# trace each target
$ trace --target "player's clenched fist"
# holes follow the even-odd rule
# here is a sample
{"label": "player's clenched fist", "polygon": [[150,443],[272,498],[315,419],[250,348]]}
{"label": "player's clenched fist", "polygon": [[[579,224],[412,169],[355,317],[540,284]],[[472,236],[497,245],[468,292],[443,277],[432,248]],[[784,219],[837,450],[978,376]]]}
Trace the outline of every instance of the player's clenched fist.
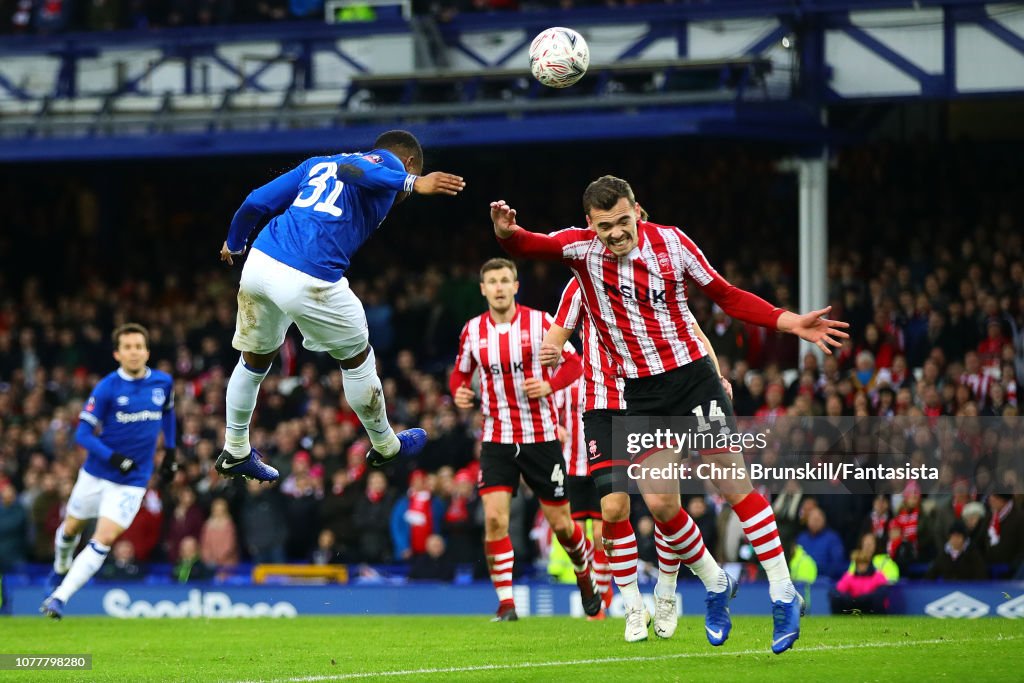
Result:
{"label": "player's clenched fist", "polygon": [[551,344],[545,343],[541,345],[538,356],[541,365],[549,367],[553,367],[557,365],[562,353],[562,348]]}
{"label": "player's clenched fist", "polygon": [[463,177],[443,172],[431,172],[433,173],[418,177],[413,185],[413,189],[416,193],[425,195],[440,194],[455,195],[466,187]]}
{"label": "player's clenched fist", "polygon": [[454,394],[454,402],[456,406],[461,409],[467,409],[472,408],[475,397],[473,390],[464,385],[458,388]]}

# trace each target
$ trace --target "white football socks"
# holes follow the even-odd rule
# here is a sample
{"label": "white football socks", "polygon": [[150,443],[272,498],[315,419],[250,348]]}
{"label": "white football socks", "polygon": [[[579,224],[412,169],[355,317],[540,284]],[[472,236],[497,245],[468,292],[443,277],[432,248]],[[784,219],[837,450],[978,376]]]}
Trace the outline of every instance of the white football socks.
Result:
{"label": "white football socks", "polygon": [[374,449],[387,458],[398,452],[401,445],[388,421],[381,382],[377,375],[374,351],[370,347],[367,357],[361,365],[352,369],[342,369],[343,387],[346,399],[359,418],[367,432]]}
{"label": "white football socks", "polygon": [[79,542],[81,535],[77,535],[72,538],[66,538],[64,532],[64,523],[61,523],[56,532],[55,537],[55,547],[54,570],[57,574],[63,575],[67,573],[71,567],[73,554]]}
{"label": "white football socks", "polygon": [[109,546],[101,544],[93,539],[86,547],[74,560],[71,567],[60,586],[53,593],[53,597],[65,602],[94,576],[102,566],[110,550]]}
{"label": "white football socks", "polygon": [[229,379],[226,395],[226,415],[225,448],[231,455],[241,458],[248,456],[251,450],[249,439],[249,427],[256,404],[261,383],[269,371],[269,367],[260,372],[250,368],[241,357]]}

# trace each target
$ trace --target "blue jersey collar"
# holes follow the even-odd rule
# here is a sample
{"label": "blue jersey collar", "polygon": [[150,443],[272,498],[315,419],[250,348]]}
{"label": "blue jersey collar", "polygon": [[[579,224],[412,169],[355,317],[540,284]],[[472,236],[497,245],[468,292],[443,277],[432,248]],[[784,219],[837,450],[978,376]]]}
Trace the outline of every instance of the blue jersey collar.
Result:
{"label": "blue jersey collar", "polygon": [[123,380],[131,382],[133,381],[137,381],[141,379],[147,379],[152,375],[152,370],[147,367],[144,375],[140,378],[135,378],[126,373],[122,368],[118,367],[117,373]]}

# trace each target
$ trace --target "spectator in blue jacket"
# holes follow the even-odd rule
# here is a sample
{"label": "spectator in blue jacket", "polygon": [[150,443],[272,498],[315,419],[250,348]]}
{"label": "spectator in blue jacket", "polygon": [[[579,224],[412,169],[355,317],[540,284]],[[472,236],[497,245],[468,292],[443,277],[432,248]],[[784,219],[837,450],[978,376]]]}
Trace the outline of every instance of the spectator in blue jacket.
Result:
{"label": "spectator in blue jacket", "polygon": [[820,575],[827,576],[833,579],[837,579],[842,576],[847,566],[846,554],[841,540],[837,532],[827,527],[825,514],[819,507],[814,507],[807,513],[807,530],[798,535],[797,542],[816,562]]}
{"label": "spectator in blue jacket", "polygon": [[26,560],[28,519],[25,509],[17,502],[17,493],[13,485],[5,480],[0,479],[0,574],[11,570],[14,566]]}

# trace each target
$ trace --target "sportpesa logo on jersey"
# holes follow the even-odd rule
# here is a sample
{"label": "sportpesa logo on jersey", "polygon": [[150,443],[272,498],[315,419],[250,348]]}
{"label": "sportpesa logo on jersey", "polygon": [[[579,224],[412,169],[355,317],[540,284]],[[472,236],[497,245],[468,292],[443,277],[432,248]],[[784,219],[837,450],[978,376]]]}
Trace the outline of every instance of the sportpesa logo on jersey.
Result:
{"label": "sportpesa logo on jersey", "polygon": [[623,302],[650,303],[653,307],[659,304],[667,306],[667,300],[666,298],[667,290],[645,288],[628,285],[623,285],[619,288],[604,282],[604,291],[607,296],[621,299]]}
{"label": "sportpesa logo on jersey", "polygon": [[163,412],[159,411],[153,411],[146,410],[130,413],[119,411],[115,413],[115,419],[118,423],[123,424],[150,421],[157,421],[162,419]]}

